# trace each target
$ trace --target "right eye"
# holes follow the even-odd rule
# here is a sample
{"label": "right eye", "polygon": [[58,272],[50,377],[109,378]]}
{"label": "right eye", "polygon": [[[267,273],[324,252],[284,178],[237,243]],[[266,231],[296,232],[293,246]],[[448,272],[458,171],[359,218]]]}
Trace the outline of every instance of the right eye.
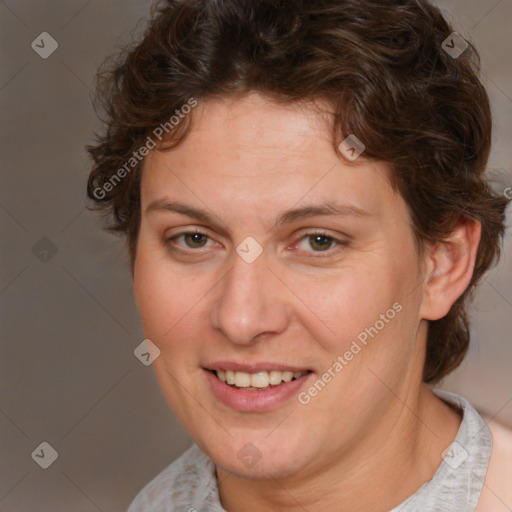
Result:
{"label": "right eye", "polygon": [[172,237],[167,240],[172,241],[178,245],[183,247],[184,246],[177,241],[182,240],[187,248],[192,249],[199,249],[205,247],[207,242],[209,238],[205,233],[198,231],[188,232],[181,233]]}

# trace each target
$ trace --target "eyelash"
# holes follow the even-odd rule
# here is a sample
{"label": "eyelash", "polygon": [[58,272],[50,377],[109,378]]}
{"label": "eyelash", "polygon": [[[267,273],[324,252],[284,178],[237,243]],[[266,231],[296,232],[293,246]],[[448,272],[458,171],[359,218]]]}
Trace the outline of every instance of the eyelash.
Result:
{"label": "eyelash", "polygon": [[[319,230],[320,231],[313,231],[304,233],[293,245],[294,246],[301,242],[301,241],[310,237],[321,236],[326,238],[334,244],[334,249],[330,248],[324,251],[304,251],[307,252],[311,252],[317,254],[316,258],[329,257],[348,246],[348,242],[334,237],[323,231]],[[193,253],[200,253],[202,248],[196,249],[189,249],[187,250],[173,244],[177,239],[183,236],[188,235],[200,234],[211,240],[211,237],[205,232],[199,229],[195,229],[193,230],[179,233],[166,239],[166,244],[171,251],[187,255],[191,255]]]}

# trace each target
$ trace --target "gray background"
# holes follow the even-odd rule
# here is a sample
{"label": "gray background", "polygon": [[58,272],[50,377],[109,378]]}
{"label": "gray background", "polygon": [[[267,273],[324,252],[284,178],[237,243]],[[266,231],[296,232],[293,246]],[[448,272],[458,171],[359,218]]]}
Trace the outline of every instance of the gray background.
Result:
{"label": "gray background", "polygon": [[[131,293],[131,285],[123,241],[101,231],[99,219],[84,208],[85,182],[89,166],[83,146],[92,140],[93,130],[99,128],[90,100],[90,88],[97,65],[120,45],[127,42],[138,20],[149,13],[150,0],[63,0],[59,1],[12,0],[0,2],[1,51],[0,86],[2,125],[0,139],[3,171],[0,192],[1,249],[0,302],[2,325],[2,349],[0,359],[0,510],[6,512],[123,511],[140,488],[188,447],[191,442],[162,397],[150,367],[143,366],[132,353],[143,337]],[[464,364],[442,384],[444,388],[467,396],[477,407],[512,426],[512,292],[512,245],[510,232],[505,241],[504,257],[481,286],[473,310],[474,334],[470,352]],[[482,54],[484,81],[491,95],[496,123],[491,168],[501,175],[497,188],[511,185],[512,81],[510,61],[512,46],[509,29],[512,18],[512,0],[439,1],[463,36],[473,41]],[[35,463],[30,454],[45,440],[58,451],[59,458],[46,470]],[[40,33],[48,31],[60,46],[48,59],[42,59],[30,46]]]}

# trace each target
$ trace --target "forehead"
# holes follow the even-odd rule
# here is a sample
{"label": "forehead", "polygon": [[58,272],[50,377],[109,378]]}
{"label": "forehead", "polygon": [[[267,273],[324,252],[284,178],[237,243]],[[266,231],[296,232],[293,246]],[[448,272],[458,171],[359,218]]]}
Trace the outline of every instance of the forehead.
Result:
{"label": "forehead", "polygon": [[375,213],[381,208],[388,207],[397,200],[388,180],[389,172],[386,164],[361,157],[353,163],[342,160],[333,148],[332,129],[333,117],[328,104],[320,102],[280,104],[253,92],[241,98],[224,98],[200,102],[193,112],[191,130],[183,142],[170,151],[151,151],[144,163],[142,182],[142,207],[169,195],[174,199],[186,197],[195,203],[214,201],[227,209],[230,205],[242,215],[245,209],[262,214],[262,203],[287,207],[299,202],[320,201],[332,202],[339,199]]}
{"label": "forehead", "polygon": [[[176,162],[183,157],[203,162],[209,160],[212,154],[222,159],[215,161],[217,168],[226,162],[226,171],[236,166],[234,160],[244,161],[246,157],[262,159],[267,165],[261,167],[261,172],[275,168],[286,168],[286,162],[303,160],[311,150],[319,151],[332,148],[330,127],[332,122],[329,104],[318,102],[307,102],[283,104],[277,103],[258,93],[253,92],[242,97],[232,98],[210,99],[199,103],[192,113],[192,129],[185,141],[176,148]],[[237,171],[243,171],[241,164]]]}

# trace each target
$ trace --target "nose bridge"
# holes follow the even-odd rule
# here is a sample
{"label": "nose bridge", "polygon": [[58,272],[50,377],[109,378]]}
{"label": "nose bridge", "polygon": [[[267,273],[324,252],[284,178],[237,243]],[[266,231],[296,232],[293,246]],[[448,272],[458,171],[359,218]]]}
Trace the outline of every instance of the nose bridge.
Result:
{"label": "nose bridge", "polygon": [[241,257],[235,254],[231,269],[222,281],[212,306],[210,319],[213,327],[222,331],[225,336],[231,341],[238,344],[249,344],[259,335],[263,333],[278,333],[283,331],[286,327],[288,320],[287,308],[283,298],[276,288],[276,279],[268,268],[263,254],[250,264]]}

